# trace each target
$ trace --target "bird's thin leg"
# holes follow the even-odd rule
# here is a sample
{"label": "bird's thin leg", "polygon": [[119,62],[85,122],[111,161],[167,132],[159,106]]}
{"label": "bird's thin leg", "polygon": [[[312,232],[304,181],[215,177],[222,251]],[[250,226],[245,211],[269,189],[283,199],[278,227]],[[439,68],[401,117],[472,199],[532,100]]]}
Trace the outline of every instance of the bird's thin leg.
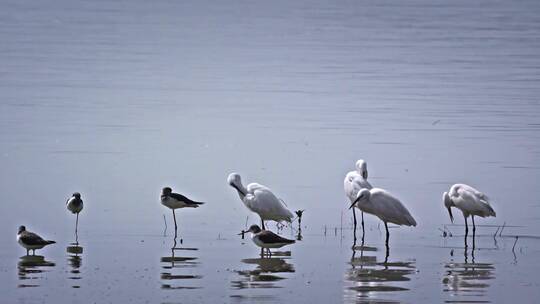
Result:
{"label": "bird's thin leg", "polygon": [[364,226],[364,222],[363,211],[361,212],[361,216],[362,232],[362,243],[364,242],[365,230]]}
{"label": "bird's thin leg", "polygon": [[357,221],[356,216],[355,207],[352,208],[353,214],[353,234],[354,240],[356,243],[356,235]]}
{"label": "bird's thin leg", "polygon": [[474,215],[472,215],[473,230],[473,240],[475,236],[476,227],[475,226]]}
{"label": "bird's thin leg", "polygon": [[260,252],[261,258],[264,257],[264,248],[261,247],[261,254]]}
{"label": "bird's thin leg", "polygon": [[265,226],[264,221],[261,216],[261,222],[262,230],[265,230]]}
{"label": "bird's thin leg", "polygon": [[177,224],[175,215],[175,211],[176,210],[172,209],[174,222],[175,226],[175,239],[177,236]]}
{"label": "bird's thin leg", "polygon": [[31,250],[27,249],[26,248],[27,252],[27,257],[29,255],[29,251]]}
{"label": "bird's thin leg", "polygon": [[33,249],[33,254],[35,257],[35,249]]}
{"label": "bird's thin leg", "polygon": [[384,222],[386,230],[386,246],[388,249],[389,237],[389,232],[387,222]]}
{"label": "bird's thin leg", "polygon": [[77,237],[78,229],[78,219],[79,213],[77,213],[76,216],[76,225],[75,234]]}
{"label": "bird's thin leg", "polygon": [[467,217],[464,217],[465,223],[465,245],[466,249],[468,247],[467,242],[468,232],[468,228]]}
{"label": "bird's thin leg", "polygon": [[472,215],[473,231],[473,251],[474,253],[475,245],[475,234],[476,228],[475,226],[474,215]]}

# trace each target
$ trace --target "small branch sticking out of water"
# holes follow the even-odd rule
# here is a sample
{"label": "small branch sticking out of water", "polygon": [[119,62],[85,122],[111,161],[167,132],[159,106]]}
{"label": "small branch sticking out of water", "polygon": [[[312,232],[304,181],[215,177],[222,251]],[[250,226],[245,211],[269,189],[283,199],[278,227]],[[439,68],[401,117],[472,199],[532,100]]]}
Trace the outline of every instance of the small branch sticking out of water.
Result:
{"label": "small branch sticking out of water", "polygon": [[343,211],[341,211],[340,227],[341,232],[343,229]]}
{"label": "small branch sticking out of water", "polygon": [[295,211],[296,214],[298,219],[299,227],[300,229],[301,227],[301,223],[303,212],[306,210],[299,210]]}
{"label": "small branch sticking out of water", "polygon": [[445,239],[447,236],[447,232],[444,230],[440,228],[437,229],[440,230],[442,233],[442,235]]}
{"label": "small branch sticking out of water", "polygon": [[512,248],[512,252],[516,252],[514,251],[515,249],[515,247],[518,240],[519,236],[517,236],[516,235],[514,244]]}
{"label": "small branch sticking out of water", "polygon": [[497,227],[497,229],[494,234],[493,237],[495,239],[497,234],[499,231],[500,227]]}
{"label": "small branch sticking out of water", "polygon": [[499,234],[500,238],[502,235],[502,233],[505,227],[506,223],[507,222],[504,222]]}

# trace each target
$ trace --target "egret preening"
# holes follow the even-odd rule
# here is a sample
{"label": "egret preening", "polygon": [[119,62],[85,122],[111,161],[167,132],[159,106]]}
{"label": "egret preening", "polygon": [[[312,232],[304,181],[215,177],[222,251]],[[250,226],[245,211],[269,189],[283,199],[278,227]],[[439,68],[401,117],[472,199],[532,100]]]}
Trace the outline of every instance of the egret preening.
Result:
{"label": "egret preening", "polygon": [[468,226],[467,219],[470,214],[472,216],[473,230],[473,243],[476,229],[475,227],[474,216],[487,217],[491,216],[495,217],[496,213],[490,205],[488,197],[483,193],[470,186],[463,184],[455,184],[450,188],[449,192],[444,192],[443,197],[443,201],[445,206],[448,210],[451,221],[453,222],[453,217],[451,207],[455,207],[461,210],[463,214],[465,223],[465,246],[467,246],[466,239],[468,235]]}
{"label": "egret preening", "polygon": [[350,207],[351,209],[356,205],[361,211],[377,216],[384,222],[386,230],[386,245],[388,248],[389,232],[387,223],[390,222],[398,225],[415,226],[417,225],[416,221],[402,203],[388,192],[382,189],[376,188],[370,189],[362,189],[358,192],[357,197]]}
{"label": "egret preening", "polygon": [[72,194],[72,196],[66,202],[67,209],[73,213],[74,214],[76,214],[76,224],[75,235],[77,236],[78,225],[78,221],[79,213],[82,211],[83,207],[83,201],[81,198],[81,194],[77,192],[76,192]]}
{"label": "egret preening", "polygon": [[247,232],[251,232],[251,238],[254,243],[261,248],[261,251],[265,248],[269,254],[270,252],[270,248],[280,248],[286,245],[295,243],[294,240],[287,239],[280,236],[268,230],[263,230],[257,225],[253,225],[246,231],[242,231],[241,234]]}
{"label": "egret preening", "polygon": [[274,195],[270,189],[262,185],[255,183],[251,183],[247,185],[247,188],[243,186],[240,175],[236,173],[231,173],[228,177],[228,181],[229,185],[236,189],[240,198],[247,208],[260,216],[262,229],[265,229],[264,220],[272,220],[276,222],[280,222],[285,221],[291,223],[294,214],[287,208],[283,202]]}
{"label": "egret preening", "polygon": [[45,240],[41,237],[35,233],[26,230],[25,226],[20,226],[18,232],[17,239],[19,244],[26,249],[28,256],[30,250],[33,250],[33,254],[35,255],[35,250],[40,249],[48,245],[56,243],[55,241]]}
{"label": "egret preening", "polygon": [[175,226],[175,237],[177,234],[177,224],[175,214],[175,209],[183,208],[187,207],[192,208],[196,208],[205,203],[194,201],[182,195],[177,193],[173,193],[171,187],[163,187],[161,195],[161,204],[171,209],[173,213],[173,217]]}
{"label": "egret preening", "polygon": [[[357,193],[362,189],[373,189],[372,185],[367,181],[368,176],[367,165],[365,161],[360,159],[356,163],[356,171],[350,171],[346,176],[344,180],[344,188],[346,196],[348,197],[351,203],[355,201],[357,197]],[[356,218],[355,209],[353,208],[354,237],[356,240],[356,230],[357,222]],[[362,236],[363,241],[365,233],[364,225],[363,212],[361,212]]]}

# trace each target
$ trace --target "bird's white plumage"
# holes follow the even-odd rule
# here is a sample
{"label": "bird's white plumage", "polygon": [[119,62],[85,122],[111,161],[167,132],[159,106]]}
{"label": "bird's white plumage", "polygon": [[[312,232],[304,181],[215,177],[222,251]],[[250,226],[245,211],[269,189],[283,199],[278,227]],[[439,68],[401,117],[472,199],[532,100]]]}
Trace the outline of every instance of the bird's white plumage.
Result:
{"label": "bird's white plumage", "polygon": [[471,215],[483,217],[496,216],[496,214],[489,202],[489,198],[485,194],[466,184],[454,184],[449,191],[443,194],[443,200],[447,208],[452,206],[460,209],[465,217]]}
{"label": "bird's white plumage", "polygon": [[272,220],[278,222],[286,221],[287,222],[291,222],[294,215],[285,205],[281,200],[277,198],[271,190],[267,187],[257,183],[251,183],[247,185],[247,188],[243,186],[239,174],[233,173],[229,175],[228,180],[230,185],[237,189],[239,196],[247,208],[260,216],[262,220]]}
{"label": "bird's white plumage", "polygon": [[382,221],[392,223],[399,225],[416,226],[417,224],[415,220],[405,206],[395,197],[386,190],[378,188],[374,188],[370,189],[362,189],[358,192],[357,197],[358,200],[356,204],[357,207],[364,212],[372,214],[380,218]]}
{"label": "bird's white plumage", "polygon": [[251,238],[254,243],[255,244],[259,247],[264,248],[280,248],[286,245],[291,244],[289,243],[284,243],[286,242],[280,243],[265,243],[259,239],[259,235],[256,234],[252,234]]}
{"label": "bird's white plumage", "polygon": [[346,176],[344,180],[344,188],[346,196],[353,202],[357,197],[357,193],[362,189],[373,189],[372,185],[365,179],[355,171],[350,171]]}
{"label": "bird's white plumage", "polygon": [[73,213],[79,213],[82,211],[83,207],[83,203],[80,199],[75,197],[76,196],[72,196],[72,197],[68,199],[67,204],[67,209]]}
{"label": "bird's white plumage", "polygon": [[345,177],[344,182],[344,190],[346,195],[349,199],[351,203],[356,200],[358,191],[364,188],[369,189],[373,189],[372,185],[368,182],[367,177],[368,177],[367,164],[364,160],[360,159],[355,163],[356,170],[348,172]]}

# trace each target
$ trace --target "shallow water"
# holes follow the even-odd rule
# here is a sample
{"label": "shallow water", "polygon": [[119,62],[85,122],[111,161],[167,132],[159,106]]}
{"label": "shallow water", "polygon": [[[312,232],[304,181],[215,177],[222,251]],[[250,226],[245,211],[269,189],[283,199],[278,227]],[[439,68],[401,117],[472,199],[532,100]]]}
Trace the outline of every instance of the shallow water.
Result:
{"label": "shallow water", "polygon": [[[540,206],[538,184],[540,176],[540,54],[540,4],[536,1],[497,1],[329,2],[164,2],[150,2],[4,1],[0,16],[0,160],[0,293],[7,302],[164,302],[354,302],[534,302],[538,295]],[[241,240],[236,234],[258,218],[247,211],[225,178],[232,170],[240,173],[246,182],[257,181],[270,187],[294,210],[305,209],[301,241],[264,260],[250,240]],[[401,199],[420,224],[415,228],[391,228],[390,253],[386,259],[383,229],[377,220],[366,215],[366,243],[353,251],[351,219],[342,187],[343,178],[359,158],[367,159],[371,183],[389,190]],[[450,221],[441,201],[442,192],[455,182],[467,182],[490,195],[498,218],[479,219],[475,250],[464,251],[462,219],[456,216],[459,225],[447,226],[454,236],[443,238],[440,229]],[[178,210],[180,235],[175,247],[171,229],[172,215],[159,202],[159,192],[164,185],[207,204],[195,210]],[[19,224],[58,242],[28,258],[14,239]],[[81,191],[86,206],[81,215],[77,246],[73,231],[76,219],[65,210],[65,200],[73,191]],[[281,232],[288,237],[297,237],[297,224]],[[492,238],[495,231],[506,223],[502,237]],[[169,227],[165,237],[163,214]]]}

